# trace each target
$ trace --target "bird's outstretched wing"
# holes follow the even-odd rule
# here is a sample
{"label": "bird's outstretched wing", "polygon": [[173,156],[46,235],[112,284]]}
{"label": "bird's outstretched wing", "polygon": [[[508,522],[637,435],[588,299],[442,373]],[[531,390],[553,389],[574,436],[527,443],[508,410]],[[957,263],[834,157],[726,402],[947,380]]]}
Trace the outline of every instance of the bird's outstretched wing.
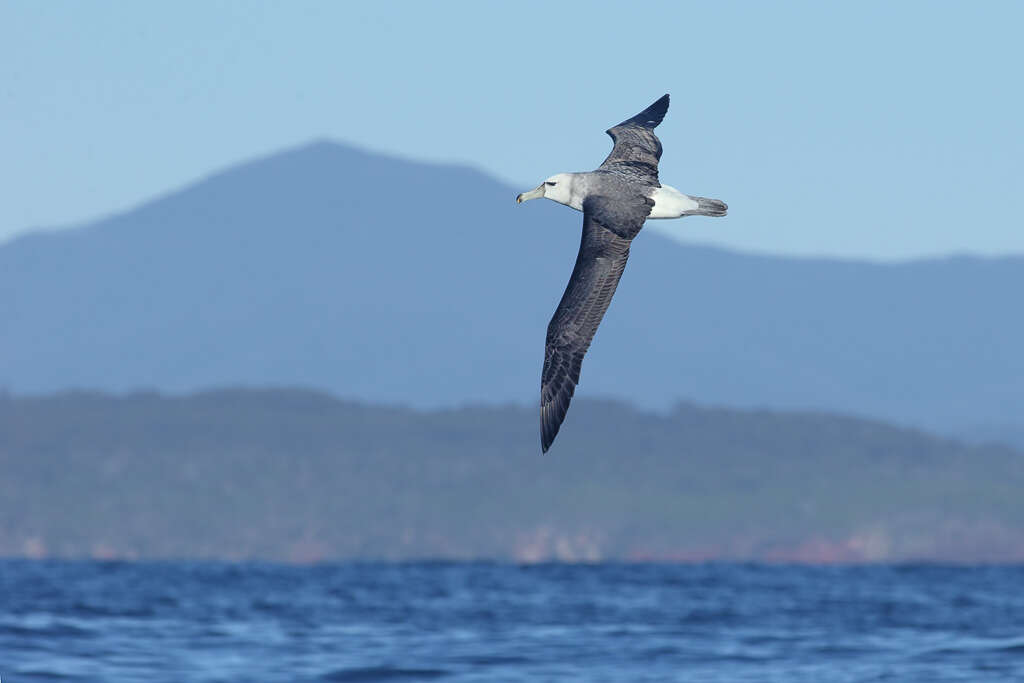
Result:
{"label": "bird's outstretched wing", "polygon": [[669,95],[666,94],[640,113],[606,131],[613,138],[614,144],[611,152],[601,165],[600,169],[627,173],[658,182],[658,165],[662,152],[662,146],[653,129],[662,122],[669,105]]}
{"label": "bird's outstretched wing", "polygon": [[545,453],[555,438],[564,419],[579,379],[583,358],[611,301],[627,262],[631,239],[640,229],[651,208],[651,201],[640,195],[627,202],[615,202],[599,197],[587,197],[583,205],[584,219],[580,249],[568,285],[547,329],[545,356],[542,374],[540,412],[542,448]]}

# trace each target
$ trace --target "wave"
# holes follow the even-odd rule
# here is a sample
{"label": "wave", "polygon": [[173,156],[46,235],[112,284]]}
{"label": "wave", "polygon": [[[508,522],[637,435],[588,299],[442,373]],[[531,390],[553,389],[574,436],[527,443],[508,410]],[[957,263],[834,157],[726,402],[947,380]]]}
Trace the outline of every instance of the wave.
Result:
{"label": "wave", "polygon": [[453,672],[441,669],[429,669],[407,668],[384,666],[373,666],[371,667],[357,667],[340,669],[327,673],[319,678],[324,681],[341,682],[396,680],[421,680],[445,677]]}

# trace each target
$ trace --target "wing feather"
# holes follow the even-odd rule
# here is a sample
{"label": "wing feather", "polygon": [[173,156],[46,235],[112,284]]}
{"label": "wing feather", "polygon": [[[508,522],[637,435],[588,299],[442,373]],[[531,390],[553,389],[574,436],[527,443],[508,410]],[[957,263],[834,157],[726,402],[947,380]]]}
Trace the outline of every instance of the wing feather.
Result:
{"label": "wing feather", "polygon": [[542,372],[540,413],[542,448],[546,453],[555,438],[564,419],[579,380],[583,359],[616,290],[628,258],[631,238],[623,237],[619,233],[635,235],[646,217],[646,212],[635,212],[629,222],[637,225],[608,227],[600,221],[608,204],[599,198],[588,198],[584,204],[584,219],[581,243],[576,262],[567,287],[547,329],[544,364]]}
{"label": "wing feather", "polygon": [[653,131],[655,127],[661,123],[667,111],[670,96],[666,94],[643,111],[606,131],[614,141],[613,149],[601,165],[601,169],[626,173],[658,182],[658,165],[662,152],[662,145]]}

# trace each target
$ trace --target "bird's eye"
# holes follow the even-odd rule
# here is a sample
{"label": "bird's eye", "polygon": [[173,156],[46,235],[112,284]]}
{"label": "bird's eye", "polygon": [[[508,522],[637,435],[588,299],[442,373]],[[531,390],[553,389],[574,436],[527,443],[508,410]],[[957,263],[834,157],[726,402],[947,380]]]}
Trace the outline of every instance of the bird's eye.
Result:
{"label": "bird's eye", "polygon": [[552,186],[552,187],[556,185],[556,182],[552,181],[545,181],[545,184],[548,186]]}

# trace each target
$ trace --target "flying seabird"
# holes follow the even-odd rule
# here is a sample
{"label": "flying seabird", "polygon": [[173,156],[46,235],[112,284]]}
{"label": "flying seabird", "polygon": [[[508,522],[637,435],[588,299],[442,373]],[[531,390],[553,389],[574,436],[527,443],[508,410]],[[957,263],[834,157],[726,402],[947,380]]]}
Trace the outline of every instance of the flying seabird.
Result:
{"label": "flying seabird", "polygon": [[652,130],[664,119],[670,100],[667,93],[641,113],[605,131],[613,140],[613,150],[597,170],[580,173],[559,173],[548,178],[536,188],[517,196],[517,203],[544,197],[583,212],[582,239],[576,262],[564,294],[547,328],[545,355],[542,373],[540,412],[542,451],[547,452],[560,428],[579,380],[582,361],[614,293],[627,261],[630,245],[647,219],[667,219],[693,215],[726,216],[727,205],[719,200],[686,195],[671,186],[659,184],[658,166],[663,147]]}

